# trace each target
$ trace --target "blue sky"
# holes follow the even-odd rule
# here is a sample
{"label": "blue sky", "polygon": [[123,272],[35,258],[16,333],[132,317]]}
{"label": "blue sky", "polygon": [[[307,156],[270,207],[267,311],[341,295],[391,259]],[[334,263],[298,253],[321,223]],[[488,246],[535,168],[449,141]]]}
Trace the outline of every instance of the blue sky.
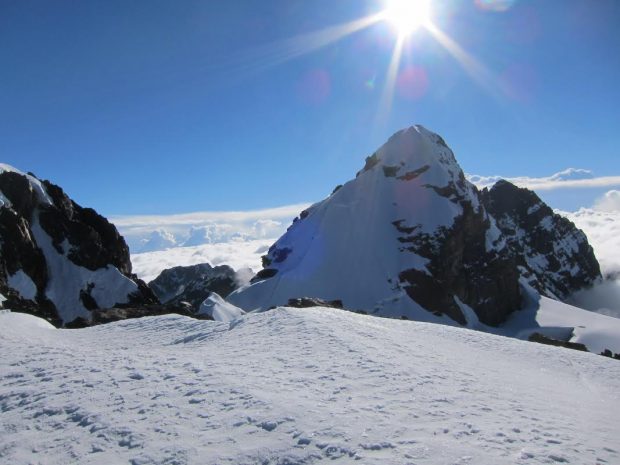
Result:
{"label": "blue sky", "polygon": [[[79,202],[107,214],[164,214],[204,210],[244,210],[320,200],[336,185],[350,179],[363,164],[363,160],[397,130],[418,122],[444,136],[466,173],[489,175],[544,177],[569,167],[591,169],[595,176],[620,175],[620,2],[613,0],[503,0],[508,9],[488,8],[494,0],[451,0],[431,2],[433,23],[480,64],[484,77],[478,80],[424,28],[407,38],[390,112],[380,111],[383,88],[397,34],[383,21],[315,50],[316,32],[381,11],[382,0],[317,0],[99,1],[55,1],[3,0],[0,9],[0,160],[58,183]],[[569,208],[590,203],[607,188],[543,193],[556,207]]]}

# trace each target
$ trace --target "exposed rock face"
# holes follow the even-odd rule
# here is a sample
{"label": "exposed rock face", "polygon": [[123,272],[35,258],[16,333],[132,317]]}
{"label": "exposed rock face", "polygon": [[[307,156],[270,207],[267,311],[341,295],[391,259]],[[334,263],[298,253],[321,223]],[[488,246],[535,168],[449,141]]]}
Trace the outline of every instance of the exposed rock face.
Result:
{"label": "exposed rock face", "polygon": [[290,299],[287,304],[288,307],[301,308],[323,307],[332,308],[343,309],[343,303],[338,300],[331,301],[327,301],[320,299],[314,298],[300,297],[302,298]]}
{"label": "exposed rock face", "polygon": [[127,307],[98,310],[93,311],[90,319],[86,319],[79,317],[67,325],[68,328],[80,328],[93,326],[110,323],[115,321],[150,316],[156,316],[170,314],[177,314],[203,320],[214,320],[210,315],[198,314],[190,306],[182,305],[154,304],[147,304],[136,307]]}
{"label": "exposed rock face", "polygon": [[[541,289],[558,296],[587,285],[596,277],[598,270],[595,260],[576,261],[578,253],[591,252],[586,240],[559,218],[552,219],[560,234],[553,237],[535,231],[526,241],[518,241],[522,233],[513,234],[504,227],[513,221],[529,234],[529,225],[521,222],[520,211],[509,208],[503,216],[504,203],[491,192],[481,194],[476,187],[467,181],[452,152],[441,137],[420,126],[415,126],[396,133],[383,147],[369,157],[355,178],[336,190],[326,199],[305,210],[269,250],[263,261],[263,267],[250,284],[231,294],[228,301],[246,310],[287,304],[291,298],[310,297],[326,301],[340,300],[345,307],[383,316],[475,326],[479,321],[488,325],[498,325],[523,305],[520,280],[524,277]],[[559,259],[562,265],[554,267],[550,253],[542,267],[537,270],[522,257],[527,252],[552,251],[566,257]],[[577,246],[575,250],[561,240],[561,234],[573,234]],[[572,271],[564,273],[569,263]]]}
{"label": "exposed rock face", "polygon": [[176,304],[187,301],[197,312],[202,303],[213,291],[224,298],[239,287],[236,273],[231,267],[224,265],[212,267],[209,263],[189,266],[178,266],[165,270],[154,280],[148,285],[163,303]]}
{"label": "exposed rock face", "polygon": [[122,305],[139,305],[158,302],[156,298],[144,283],[131,274],[131,264],[127,245],[114,226],[93,210],[79,206],[66,195],[61,188],[47,181],[40,181],[32,175],[22,173],[7,165],[0,165],[0,237],[1,243],[0,272],[0,291],[7,296],[6,306],[41,316],[58,325],[66,324],[77,318],[90,319],[92,310]]}
{"label": "exposed rock face", "polygon": [[482,200],[488,212],[494,217],[508,244],[516,257],[522,273],[530,285],[546,296],[562,300],[574,292],[594,284],[601,276],[599,264],[585,234],[566,218],[554,213],[535,193],[502,180],[498,182],[491,188],[482,190]]}
{"label": "exposed rock face", "polygon": [[[438,314],[445,313],[454,320],[463,325],[467,323],[461,304],[464,303],[474,309],[480,321],[490,325],[496,325],[504,321],[510,313],[520,308],[521,300],[519,282],[519,274],[514,257],[511,253],[499,253],[496,249],[487,247],[487,235],[491,227],[490,219],[483,209],[474,210],[470,202],[463,201],[463,214],[455,219],[454,225],[448,229],[441,229],[433,235],[417,234],[413,231],[400,237],[398,240],[408,245],[408,250],[428,259],[426,269],[431,272],[415,269],[404,270],[399,275],[400,282],[410,297],[428,310]],[[401,232],[405,229],[400,225]]]}

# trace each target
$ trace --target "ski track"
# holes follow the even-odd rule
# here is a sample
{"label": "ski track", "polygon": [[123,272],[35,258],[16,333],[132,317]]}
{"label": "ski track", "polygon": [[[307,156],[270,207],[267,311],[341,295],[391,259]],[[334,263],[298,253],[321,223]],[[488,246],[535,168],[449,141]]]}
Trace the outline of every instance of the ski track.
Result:
{"label": "ski track", "polygon": [[15,314],[0,314],[0,412],[0,463],[23,464],[308,464],[320,462],[378,464],[620,464],[618,435],[620,363],[599,356],[525,342],[462,329],[430,324],[379,319],[330,309],[281,309],[245,316],[229,324],[194,320],[178,316],[144,318],[79,330],[56,330],[29,326],[27,332],[9,324]]}

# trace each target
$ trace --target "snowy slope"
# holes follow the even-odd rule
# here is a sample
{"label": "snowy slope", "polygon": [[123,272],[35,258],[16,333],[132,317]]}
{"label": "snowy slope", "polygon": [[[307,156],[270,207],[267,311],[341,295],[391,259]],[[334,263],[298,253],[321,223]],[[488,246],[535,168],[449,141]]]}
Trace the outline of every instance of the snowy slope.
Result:
{"label": "snowy slope", "polygon": [[453,327],[381,319],[330,309],[281,309],[244,316],[232,323],[197,321],[178,316],[150,317],[79,330],[56,330],[29,316],[0,313],[0,409],[0,463],[15,464],[293,464],[336,463],[444,465],[448,464],[503,465],[620,463],[617,431],[620,412],[620,362],[585,353],[535,344]]}

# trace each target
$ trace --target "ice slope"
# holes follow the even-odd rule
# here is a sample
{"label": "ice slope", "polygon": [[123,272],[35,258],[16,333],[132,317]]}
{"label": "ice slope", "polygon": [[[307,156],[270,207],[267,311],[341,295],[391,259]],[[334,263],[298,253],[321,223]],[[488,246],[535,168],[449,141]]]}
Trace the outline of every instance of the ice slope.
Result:
{"label": "ice slope", "polygon": [[197,321],[181,316],[151,317],[78,330],[55,330],[30,316],[0,313],[0,409],[0,464],[72,464],[298,464],[336,463],[444,465],[449,464],[491,465],[578,464],[620,464],[617,420],[620,416],[620,363],[604,357],[440,325],[375,318],[332,309],[278,309],[269,312],[245,315],[231,323]]}

